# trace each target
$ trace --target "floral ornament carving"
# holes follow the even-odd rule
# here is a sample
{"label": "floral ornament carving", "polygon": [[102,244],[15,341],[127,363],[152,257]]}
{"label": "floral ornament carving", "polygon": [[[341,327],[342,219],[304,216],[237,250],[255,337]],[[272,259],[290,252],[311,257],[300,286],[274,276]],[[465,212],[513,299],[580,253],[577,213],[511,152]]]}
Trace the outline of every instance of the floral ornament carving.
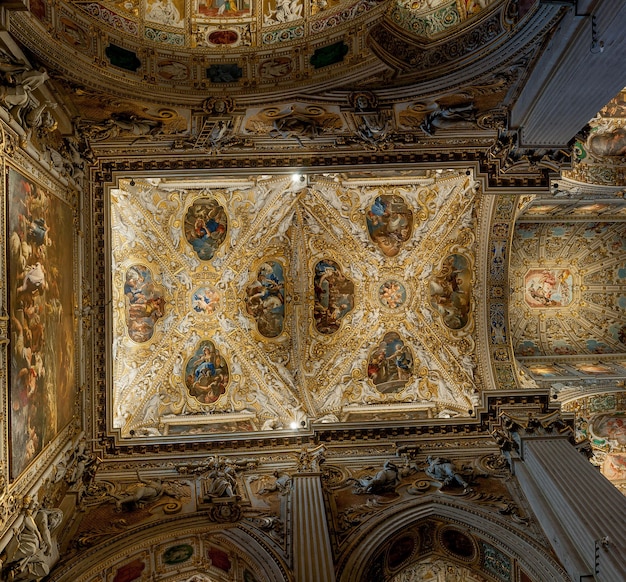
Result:
{"label": "floral ornament carving", "polygon": [[325,449],[324,445],[318,445],[317,447],[309,448],[303,448],[299,455],[297,463],[297,473],[309,473],[313,472],[317,473],[321,471],[321,466],[325,461]]}

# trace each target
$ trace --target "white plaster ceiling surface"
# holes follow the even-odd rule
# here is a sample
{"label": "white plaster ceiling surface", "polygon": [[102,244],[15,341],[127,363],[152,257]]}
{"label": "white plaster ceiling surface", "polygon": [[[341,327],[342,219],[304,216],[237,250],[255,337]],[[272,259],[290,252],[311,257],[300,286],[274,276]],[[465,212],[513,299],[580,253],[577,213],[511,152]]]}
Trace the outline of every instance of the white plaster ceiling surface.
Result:
{"label": "white plaster ceiling surface", "polygon": [[335,421],[445,417],[469,413],[482,387],[476,354],[475,264],[481,201],[470,172],[452,172],[412,179],[345,181],[336,176],[302,178],[258,176],[252,180],[184,183],[155,179],[122,180],[111,192],[112,303],[113,319],[112,395],[113,425],[125,437],[202,434],[288,429],[292,425],[305,426],[310,420]]}

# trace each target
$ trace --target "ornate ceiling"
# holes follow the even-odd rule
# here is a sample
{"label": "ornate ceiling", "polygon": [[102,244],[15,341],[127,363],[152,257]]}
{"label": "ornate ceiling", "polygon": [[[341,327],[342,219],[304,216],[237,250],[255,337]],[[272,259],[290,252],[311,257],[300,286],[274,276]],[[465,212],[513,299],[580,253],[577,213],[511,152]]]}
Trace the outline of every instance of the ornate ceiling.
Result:
{"label": "ornate ceiling", "polygon": [[[330,443],[323,473],[338,565],[345,571],[379,564],[388,579],[526,580],[528,548],[550,544],[526,508],[514,504],[510,477],[498,452],[492,422],[509,406],[542,413],[559,403],[575,417],[576,440],[590,439],[603,474],[626,488],[626,444],[624,437],[626,219],[623,92],[568,147],[524,146],[511,121],[518,102],[521,110],[549,83],[529,82],[550,56],[558,25],[568,26],[569,3],[495,0],[340,1],[330,0],[232,0],[30,1],[30,11],[11,12],[8,27],[25,52],[2,36],[2,123],[9,129],[4,152],[14,178],[65,202],[76,228],[73,263],[76,294],[63,292],[68,325],[76,327],[76,377],[66,398],[59,398],[62,422],[27,456],[30,435],[13,441],[14,469],[0,510],[12,519],[20,510],[15,500],[36,491],[41,500],[71,508],[57,579],[130,580],[142,577],[193,582],[238,578],[263,579],[265,552],[281,557],[271,564],[274,580],[288,567],[287,494],[292,473],[312,471],[307,444]],[[440,507],[394,536],[380,534],[377,554],[359,542],[365,533],[398,526],[396,509],[418,497]],[[432,474],[432,457],[446,450],[473,484],[448,485]],[[394,465],[399,487],[366,501],[366,489]],[[521,531],[519,553],[509,560],[498,548],[510,528]],[[217,492],[213,471],[229,472],[231,485]],[[485,520],[479,532],[457,529],[477,516]],[[23,90],[27,104],[13,109],[7,106]],[[27,424],[9,410],[15,426]]]}
{"label": "ornate ceiling", "polygon": [[[181,103],[210,92],[256,96],[282,88],[327,87],[378,75],[390,79],[395,75],[387,62],[410,58],[411,48],[404,56],[389,50],[389,39],[405,38],[412,44],[431,48],[421,57],[432,66],[455,58],[442,47],[442,39],[457,35],[461,28],[472,28],[476,42],[501,44],[506,41],[506,29],[519,16],[510,8],[504,12],[504,0],[419,0],[415,2],[364,0],[148,0],[65,1],[49,4],[40,0],[31,4],[31,17],[18,24],[25,37],[43,27],[52,33],[53,42],[32,49],[48,62],[53,62],[71,78],[105,84],[118,95],[141,83],[146,93],[168,95]],[[72,66],[65,60],[71,54]],[[472,52],[469,46],[462,52]]]}
{"label": "ornate ceiling", "polygon": [[111,194],[112,270],[114,424],[124,437],[302,428],[311,421],[420,419],[472,414],[483,382],[476,369],[477,304],[475,294],[479,216],[482,205],[470,171],[426,175],[420,178],[346,180],[336,175],[268,177],[223,181],[123,180]]}

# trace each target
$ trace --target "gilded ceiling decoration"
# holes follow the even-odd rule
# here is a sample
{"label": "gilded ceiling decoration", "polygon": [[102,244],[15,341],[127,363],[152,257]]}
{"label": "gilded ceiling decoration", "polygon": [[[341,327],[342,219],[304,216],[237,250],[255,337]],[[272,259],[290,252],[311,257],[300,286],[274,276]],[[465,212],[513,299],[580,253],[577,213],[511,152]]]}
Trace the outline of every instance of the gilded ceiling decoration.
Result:
{"label": "gilded ceiling decoration", "polygon": [[[317,86],[328,89],[330,82],[338,87],[382,76],[390,84],[400,70],[404,75],[418,70],[428,75],[466,57],[507,47],[507,30],[518,24],[532,7],[528,2],[521,5],[505,0],[261,0],[106,0],[96,1],[62,1],[51,5],[38,1],[31,9],[33,18],[14,17],[14,31],[44,62],[53,63],[58,72],[85,87],[98,87],[119,95],[168,96],[163,102],[186,104],[197,102],[208,91],[231,95],[245,95],[248,101],[262,102],[262,96],[281,90]],[[67,62],[79,60],[82,66],[68,69]],[[46,42],[27,42],[41,35],[46,36]],[[511,45],[503,51],[508,59],[513,56]],[[515,46],[516,60],[525,51]],[[510,62],[506,68],[510,71],[516,67]]]}
{"label": "gilded ceiling decoration", "polygon": [[610,201],[587,204],[567,200],[550,203],[537,202],[527,208],[522,218],[518,219],[514,233],[510,267],[510,274],[512,286],[510,319],[516,356],[573,355],[596,355],[622,353],[626,351],[624,316],[626,312],[626,206],[623,202]]}
{"label": "gilded ceiling decoration", "polygon": [[382,418],[469,414],[482,383],[476,372],[474,279],[477,217],[481,206],[471,174],[451,172],[442,178],[350,182],[331,177],[258,177],[252,180],[178,183],[155,178],[123,180],[111,192],[113,347],[113,421],[124,437],[284,429],[316,419],[336,420],[374,414]]}

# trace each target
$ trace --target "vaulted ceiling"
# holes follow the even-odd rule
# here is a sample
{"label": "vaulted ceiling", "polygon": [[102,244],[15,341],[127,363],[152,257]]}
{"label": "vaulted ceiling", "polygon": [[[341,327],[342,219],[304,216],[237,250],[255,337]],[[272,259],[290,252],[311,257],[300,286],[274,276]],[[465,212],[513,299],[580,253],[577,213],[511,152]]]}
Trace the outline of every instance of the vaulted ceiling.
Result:
{"label": "vaulted ceiling", "polygon": [[[268,515],[280,515],[282,493],[270,470],[292,470],[295,451],[315,435],[337,441],[343,459],[335,498],[337,524],[363,502],[345,484],[367,474],[361,460],[350,460],[352,439],[383,438],[405,432],[406,442],[434,432],[445,446],[476,447],[468,435],[487,430],[488,398],[498,390],[546,400],[548,394],[576,416],[577,438],[590,437],[603,473],[626,489],[626,445],[619,427],[624,415],[626,276],[624,91],[589,121],[624,84],[622,8],[597,10],[597,21],[575,12],[571,3],[498,0],[253,0],[29,1],[30,11],[11,11],[8,28],[21,47],[1,33],[6,80],[27,61],[50,77],[33,92],[38,104],[57,103],[50,128],[36,127],[22,137],[40,166],[30,172],[41,181],[40,167],[67,190],[81,240],[75,273],[80,283],[75,308],[83,358],[78,367],[83,418],[76,422],[100,455],[98,484],[87,493],[85,519],[72,522],[75,541],[64,576],[81,567],[81,549],[134,527],[149,524],[130,553],[124,539],[106,550],[110,576],[139,576],[144,571],[178,580],[176,551],[199,566],[209,555],[213,569],[196,580],[225,579],[258,570],[245,552],[255,529],[284,542]],[[200,455],[227,449],[231,456],[255,448],[258,457],[283,447],[259,474],[237,474],[251,516],[248,530],[182,523],[186,538],[166,523],[168,513],[208,508],[185,472],[201,469]],[[187,502],[137,512],[117,521],[112,498],[124,494],[138,457],[152,475],[165,475]],[[397,574],[398,582],[412,575],[444,580],[446,570],[463,580],[483,580],[447,551],[441,534],[437,553]],[[18,472],[44,471],[44,455],[18,459]],[[390,440],[372,453],[378,463],[397,446]],[[101,563],[94,558],[84,576],[101,576]],[[598,91],[593,75],[611,70]],[[505,495],[503,482],[485,497]],[[431,531],[445,531],[448,524],[431,522]],[[155,535],[150,558],[143,543]],[[79,457],[60,447],[53,454]],[[185,455],[196,456],[179,471]],[[2,109],[14,130],[16,119]],[[79,203],[70,198],[84,187]],[[559,83],[548,82],[558,68]]]}

